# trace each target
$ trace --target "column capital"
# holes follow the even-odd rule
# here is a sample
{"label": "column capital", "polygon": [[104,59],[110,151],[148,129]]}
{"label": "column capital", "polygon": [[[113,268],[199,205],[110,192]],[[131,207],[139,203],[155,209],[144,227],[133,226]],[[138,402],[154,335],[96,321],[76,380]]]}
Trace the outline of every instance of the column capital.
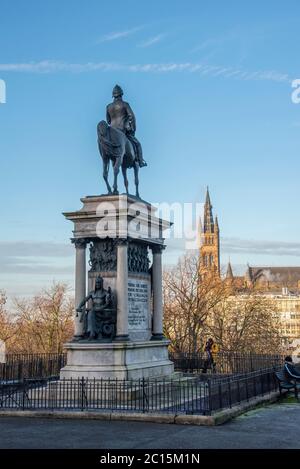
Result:
{"label": "column capital", "polygon": [[115,241],[117,245],[119,245],[128,246],[129,242],[129,239],[127,238],[115,238]]}
{"label": "column capital", "polygon": [[71,242],[75,245],[75,248],[84,249],[86,248],[86,245],[90,242],[85,238],[71,238]]}
{"label": "column capital", "polygon": [[166,247],[165,245],[151,245],[150,247],[151,249],[153,254],[161,254],[162,252]]}

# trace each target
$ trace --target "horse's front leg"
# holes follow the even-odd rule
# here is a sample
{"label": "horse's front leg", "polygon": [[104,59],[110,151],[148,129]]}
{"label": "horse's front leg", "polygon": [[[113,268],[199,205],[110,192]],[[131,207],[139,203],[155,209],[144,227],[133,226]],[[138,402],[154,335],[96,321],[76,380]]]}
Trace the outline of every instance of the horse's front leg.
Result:
{"label": "horse's front leg", "polygon": [[109,160],[108,159],[104,159],[106,160],[103,160],[103,177],[105,181],[107,187],[108,193],[109,194],[113,193],[112,192],[111,187],[108,181],[109,164]]}
{"label": "horse's front leg", "polygon": [[139,191],[139,163],[137,162],[135,162],[134,167],[134,180],[136,188],[136,197],[140,198]]}
{"label": "horse's front leg", "polygon": [[124,181],[125,189],[126,187],[126,192],[127,196],[129,194],[128,189],[128,185],[127,170],[126,166],[122,165],[122,172]]}
{"label": "horse's front leg", "polygon": [[119,194],[117,184],[117,180],[121,165],[122,161],[122,159],[121,157],[117,157],[115,163],[113,167],[114,175],[113,193],[114,195],[118,195]]}

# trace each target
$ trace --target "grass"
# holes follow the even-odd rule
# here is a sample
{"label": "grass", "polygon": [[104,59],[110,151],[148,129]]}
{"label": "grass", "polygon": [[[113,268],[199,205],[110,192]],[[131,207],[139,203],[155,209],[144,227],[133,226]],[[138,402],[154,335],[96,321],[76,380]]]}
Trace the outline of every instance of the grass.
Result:
{"label": "grass", "polygon": [[300,403],[299,399],[297,400],[294,395],[290,394],[286,395],[280,399],[279,400],[277,403],[278,404],[289,404]]}

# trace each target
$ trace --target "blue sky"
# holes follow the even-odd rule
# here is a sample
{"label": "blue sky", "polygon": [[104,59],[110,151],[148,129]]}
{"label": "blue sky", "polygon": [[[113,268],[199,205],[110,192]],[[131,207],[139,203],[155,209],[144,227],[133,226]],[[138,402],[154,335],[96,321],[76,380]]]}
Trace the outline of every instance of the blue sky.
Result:
{"label": "blue sky", "polygon": [[[84,1],[72,0],[31,1],[0,0],[0,79],[5,80],[7,89],[6,104],[0,104],[1,208],[0,263],[0,286],[12,294],[29,294],[57,279],[73,283],[73,248],[68,245],[71,227],[60,212],[80,208],[80,197],[104,192],[95,133],[96,123],[105,117],[105,106],[110,101],[113,84],[119,83],[137,116],[137,136],[142,143],[148,167],[141,171],[141,190],[143,198],[153,202],[203,202],[206,185],[210,186],[211,198],[221,227],[223,264],[231,257],[232,264],[300,265],[299,173],[300,107],[291,101],[292,79],[300,78],[299,49],[300,2],[294,0],[287,4],[281,1],[221,1],[209,2],[197,0],[177,1]],[[173,243],[165,254],[166,263],[175,262],[181,252],[179,244]]]}

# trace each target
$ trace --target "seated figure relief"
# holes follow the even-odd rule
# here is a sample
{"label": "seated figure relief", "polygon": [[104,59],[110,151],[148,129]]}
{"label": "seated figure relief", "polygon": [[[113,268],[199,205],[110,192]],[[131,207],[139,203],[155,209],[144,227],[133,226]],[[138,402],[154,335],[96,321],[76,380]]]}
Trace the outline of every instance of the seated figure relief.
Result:
{"label": "seated figure relief", "polygon": [[[84,338],[91,340],[112,340],[116,334],[116,308],[114,307],[111,289],[110,287],[106,290],[103,285],[103,277],[97,276],[95,284],[95,289],[86,296],[79,305],[76,312],[81,314],[80,322],[84,322]],[[90,302],[91,307],[87,309],[86,304]]]}

